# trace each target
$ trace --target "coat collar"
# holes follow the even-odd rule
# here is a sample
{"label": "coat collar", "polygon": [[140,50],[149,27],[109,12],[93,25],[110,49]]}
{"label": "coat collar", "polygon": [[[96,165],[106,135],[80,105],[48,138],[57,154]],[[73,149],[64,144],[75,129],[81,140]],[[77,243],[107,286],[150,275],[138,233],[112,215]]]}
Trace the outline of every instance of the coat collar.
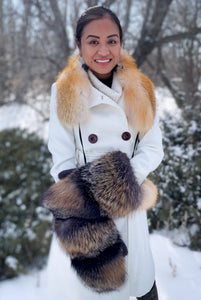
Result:
{"label": "coat collar", "polygon": [[[120,99],[122,95],[122,88],[115,75],[116,75],[115,72],[113,78],[112,87],[110,88],[104,84],[89,70],[88,72],[89,78],[92,84],[97,90],[111,99],[115,102],[117,103]],[[92,101],[93,102],[94,98]]]}
{"label": "coat collar", "polygon": [[[144,135],[153,125],[155,114],[155,100],[153,83],[143,74],[137,68],[133,58],[123,49],[120,59],[119,65],[116,71],[115,76],[122,88],[124,103],[124,108],[129,124],[134,132],[139,132]],[[90,104],[89,100],[92,92],[92,86],[89,77],[86,72],[82,67],[79,55],[74,55],[69,58],[67,65],[61,73],[60,73],[56,82],[57,94],[57,108],[58,116],[61,122],[72,126],[86,122],[89,118],[90,110]]]}

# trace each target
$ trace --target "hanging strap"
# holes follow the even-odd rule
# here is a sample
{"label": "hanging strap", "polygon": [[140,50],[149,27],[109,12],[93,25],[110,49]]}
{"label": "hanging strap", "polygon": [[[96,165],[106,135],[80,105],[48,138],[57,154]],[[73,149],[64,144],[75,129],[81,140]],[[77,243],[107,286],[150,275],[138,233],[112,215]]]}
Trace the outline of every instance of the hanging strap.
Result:
{"label": "hanging strap", "polygon": [[137,146],[139,142],[139,133],[138,131],[135,141],[133,151],[131,158],[133,158],[135,154],[135,152],[137,148]]}
{"label": "hanging strap", "polygon": [[87,163],[86,156],[84,149],[82,137],[80,124],[79,126],[79,135],[82,148],[83,156],[84,156],[84,160],[85,164]]}

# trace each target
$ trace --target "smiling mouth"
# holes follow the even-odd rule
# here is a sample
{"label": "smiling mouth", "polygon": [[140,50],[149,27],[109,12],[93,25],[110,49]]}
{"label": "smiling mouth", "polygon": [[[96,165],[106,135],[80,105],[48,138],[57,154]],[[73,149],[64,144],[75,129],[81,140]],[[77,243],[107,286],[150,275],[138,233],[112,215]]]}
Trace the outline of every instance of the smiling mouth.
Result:
{"label": "smiling mouth", "polygon": [[96,59],[98,60],[95,60],[95,62],[100,63],[107,63],[111,61],[113,59],[100,60]]}

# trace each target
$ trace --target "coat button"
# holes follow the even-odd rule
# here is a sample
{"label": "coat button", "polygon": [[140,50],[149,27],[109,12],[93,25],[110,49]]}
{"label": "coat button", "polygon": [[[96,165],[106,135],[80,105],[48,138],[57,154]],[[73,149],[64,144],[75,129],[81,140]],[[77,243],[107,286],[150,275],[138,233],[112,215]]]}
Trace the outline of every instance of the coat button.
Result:
{"label": "coat button", "polygon": [[93,144],[97,142],[98,138],[97,135],[93,134],[90,134],[88,138],[89,142]]}
{"label": "coat button", "polygon": [[121,138],[122,136],[122,139],[126,141],[130,139],[131,138],[131,134],[128,132],[123,132]]}

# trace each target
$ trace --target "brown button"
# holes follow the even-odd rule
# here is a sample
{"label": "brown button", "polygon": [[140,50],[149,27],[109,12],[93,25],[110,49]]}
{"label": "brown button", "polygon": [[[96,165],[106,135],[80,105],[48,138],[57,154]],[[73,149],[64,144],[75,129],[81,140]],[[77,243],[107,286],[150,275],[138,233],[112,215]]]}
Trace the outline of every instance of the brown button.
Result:
{"label": "brown button", "polygon": [[88,138],[89,142],[93,144],[94,143],[96,143],[98,139],[97,135],[94,134],[90,134]]}
{"label": "brown button", "polygon": [[123,132],[121,138],[122,136],[122,139],[126,141],[130,139],[131,138],[131,134],[128,132]]}

